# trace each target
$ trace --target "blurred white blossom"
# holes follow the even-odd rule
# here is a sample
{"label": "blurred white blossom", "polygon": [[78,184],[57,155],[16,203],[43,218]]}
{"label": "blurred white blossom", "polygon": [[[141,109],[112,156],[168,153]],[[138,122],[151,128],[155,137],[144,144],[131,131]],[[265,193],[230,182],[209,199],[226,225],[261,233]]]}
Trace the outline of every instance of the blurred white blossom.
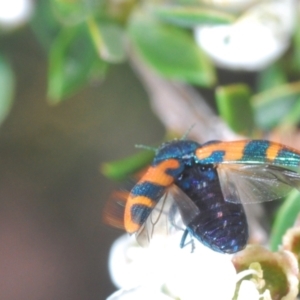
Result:
{"label": "blurred white blossom", "polygon": [[0,0],[0,27],[8,28],[13,28],[23,24],[28,21],[31,16],[33,12],[33,1],[31,0]]}
{"label": "blurred white blossom", "polygon": [[275,1],[260,1],[253,5],[250,9],[246,10],[236,22],[230,25],[202,26],[195,28],[195,38],[200,47],[214,60],[217,65],[230,69],[259,70],[264,68],[280,57],[289,46],[292,34],[294,30],[297,16],[298,2],[295,0],[277,0]]}

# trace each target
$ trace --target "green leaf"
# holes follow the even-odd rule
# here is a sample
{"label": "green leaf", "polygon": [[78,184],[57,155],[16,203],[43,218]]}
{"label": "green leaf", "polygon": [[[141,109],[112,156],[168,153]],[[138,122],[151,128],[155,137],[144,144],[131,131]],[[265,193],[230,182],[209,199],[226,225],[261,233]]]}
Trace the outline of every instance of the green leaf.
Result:
{"label": "green leaf", "polygon": [[12,70],[8,62],[1,56],[0,57],[0,123],[1,125],[8,115],[11,109],[13,102],[14,95],[15,81],[14,75]]}
{"label": "green leaf", "polygon": [[216,88],[216,95],[217,105],[219,113],[229,126],[234,131],[240,134],[251,135],[254,128],[254,115],[252,107],[250,101],[251,92],[249,88],[246,84],[234,84],[236,85],[223,86]]}
{"label": "green leaf", "polygon": [[197,6],[178,6],[170,5],[166,6],[158,5],[150,6],[150,10],[153,15],[163,21],[180,26],[184,27],[193,28],[200,25],[212,25],[229,24],[234,22],[236,18],[234,15],[212,9],[205,8]]}
{"label": "green leaf", "polygon": [[294,71],[299,74],[300,72],[300,21],[298,17],[297,19],[297,24],[296,24],[294,33],[292,41],[293,46],[292,50],[291,59],[291,66]]}
{"label": "green leaf", "polygon": [[115,23],[108,21],[104,21],[98,22],[91,18],[88,21],[88,25],[91,36],[95,46],[100,55],[102,59],[108,62],[115,63],[119,63],[125,61],[126,55],[123,40],[124,36],[123,35],[123,31],[121,27]]}
{"label": "green leaf", "polygon": [[280,126],[287,129],[292,127],[296,127],[299,123],[300,119],[300,98],[297,98],[294,103],[292,107],[286,114],[281,121],[281,125]]}
{"label": "green leaf", "polygon": [[98,11],[100,11],[102,6],[105,2],[102,0],[71,0],[73,1],[67,0],[51,0],[52,7],[55,14],[58,19],[61,23],[69,25],[73,25],[78,24],[84,22],[88,18],[93,15]]}
{"label": "green leaf", "polygon": [[164,77],[183,81],[207,87],[214,86],[216,79],[215,70],[211,62],[196,44],[190,33],[182,29],[161,23],[141,13],[134,13],[129,23],[128,31],[133,45],[144,61]]}
{"label": "green leaf", "polygon": [[61,26],[55,17],[51,5],[50,0],[45,0],[43,1],[36,1],[35,6],[36,4],[36,10],[34,15],[31,21],[31,26],[35,34],[40,42],[48,52],[48,50],[60,30]]}
{"label": "green leaf", "polygon": [[300,194],[298,190],[293,190],[288,196],[279,209],[276,215],[274,223],[272,229],[270,239],[270,246],[272,251],[278,251],[278,246],[282,244],[282,238],[288,229],[292,227],[300,211]]}
{"label": "green leaf", "polygon": [[257,88],[259,92],[262,92],[280,85],[287,83],[286,73],[283,69],[279,64],[274,63],[270,66],[262,71],[258,76],[258,88]]}
{"label": "green leaf", "polygon": [[155,154],[153,151],[142,151],[134,155],[121,160],[111,162],[107,163],[104,163],[101,168],[102,173],[107,177],[111,179],[117,180],[121,180],[134,173],[147,165],[152,161]]}
{"label": "green leaf", "polygon": [[290,83],[277,86],[257,94],[252,97],[251,101],[255,112],[256,122],[259,127],[263,129],[269,130],[276,126],[283,125],[283,122],[285,122],[286,115],[290,113],[300,96],[300,80],[299,82]]}
{"label": "green leaf", "polygon": [[52,104],[57,104],[67,97],[76,92],[90,80],[94,80],[96,76],[102,78],[105,74],[107,64],[99,58],[90,40],[90,38],[85,26],[75,26],[73,27],[67,27],[63,29],[53,44],[50,52],[49,61],[48,86],[48,92],[49,102]]}

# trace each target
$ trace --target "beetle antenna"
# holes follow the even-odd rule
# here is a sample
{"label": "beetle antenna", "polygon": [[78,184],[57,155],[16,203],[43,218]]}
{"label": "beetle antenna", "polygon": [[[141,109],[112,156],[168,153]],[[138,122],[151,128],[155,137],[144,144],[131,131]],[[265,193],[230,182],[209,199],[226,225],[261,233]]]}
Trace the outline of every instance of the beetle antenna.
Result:
{"label": "beetle antenna", "polygon": [[180,139],[181,140],[186,140],[187,137],[191,131],[195,126],[197,124],[194,124],[190,126],[190,127],[184,134]]}
{"label": "beetle antenna", "polygon": [[136,144],[135,147],[136,148],[143,149],[155,152],[157,151],[157,148],[150,146],[140,144]]}

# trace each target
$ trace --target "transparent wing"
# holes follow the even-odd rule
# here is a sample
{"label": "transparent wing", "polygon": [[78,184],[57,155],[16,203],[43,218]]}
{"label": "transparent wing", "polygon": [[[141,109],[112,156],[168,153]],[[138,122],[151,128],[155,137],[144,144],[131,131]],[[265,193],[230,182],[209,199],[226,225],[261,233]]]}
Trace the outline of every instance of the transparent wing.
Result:
{"label": "transparent wing", "polygon": [[250,203],[256,203],[269,201],[281,198],[283,197],[293,188],[300,190],[300,174],[294,171],[284,168],[272,165],[249,165],[227,164],[220,164],[217,169],[223,194],[226,201],[236,203],[240,201],[245,204]]}
{"label": "transparent wing", "polygon": [[200,212],[198,208],[194,202],[178,187],[174,184],[171,188],[171,193],[178,210],[179,213],[182,220],[183,224],[187,226],[190,222],[192,220],[197,216]]}
{"label": "transparent wing", "polygon": [[154,236],[167,237],[170,233],[169,212],[174,204],[173,198],[169,195],[171,194],[167,192],[161,197],[156,206],[152,210],[150,214],[144,223],[136,234],[137,241],[141,246],[145,247],[149,246],[150,242]]}
{"label": "transparent wing", "polygon": [[181,231],[185,229],[185,225],[187,225],[191,219],[193,219],[199,212],[197,207],[187,195],[180,189],[176,185],[172,185],[161,198],[148,217],[145,223],[141,226],[140,230],[136,233],[136,238],[138,242],[141,246],[145,247],[149,246],[151,240],[155,237],[161,237],[165,238],[173,234],[179,230]]}

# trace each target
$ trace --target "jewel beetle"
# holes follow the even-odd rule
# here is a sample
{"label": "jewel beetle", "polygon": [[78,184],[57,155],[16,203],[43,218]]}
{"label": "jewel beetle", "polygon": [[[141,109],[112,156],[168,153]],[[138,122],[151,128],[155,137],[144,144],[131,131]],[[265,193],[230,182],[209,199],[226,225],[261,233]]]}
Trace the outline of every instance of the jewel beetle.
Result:
{"label": "jewel beetle", "polygon": [[300,175],[289,168],[300,166],[300,151],[278,143],[265,140],[246,140],[225,142],[219,141],[212,141],[202,144],[189,140],[175,140],[164,144],[158,149],[152,163],[146,172],[131,190],[126,201],[124,216],[124,227],[129,234],[136,234],[137,240],[142,244],[149,242],[159,219],[164,217],[171,226],[177,223],[175,219],[179,215],[184,225],[180,246],[184,247],[189,235],[215,251],[223,253],[234,253],[240,251],[246,246],[248,239],[248,226],[243,204],[270,201],[284,196],[293,188],[300,190]]}

